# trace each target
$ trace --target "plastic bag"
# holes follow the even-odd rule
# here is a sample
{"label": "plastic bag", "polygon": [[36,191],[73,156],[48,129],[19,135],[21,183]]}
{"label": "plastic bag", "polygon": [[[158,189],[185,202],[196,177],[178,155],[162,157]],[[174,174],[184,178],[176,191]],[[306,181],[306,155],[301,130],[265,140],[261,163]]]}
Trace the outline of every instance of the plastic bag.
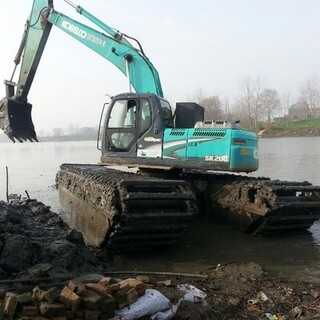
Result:
{"label": "plastic bag", "polygon": [[168,310],[171,306],[170,300],[168,299],[158,291],[153,289],[147,289],[144,295],[140,297],[137,301],[128,306],[115,311],[115,315],[121,316],[121,319],[126,320],[133,320],[138,319],[144,316],[150,316],[160,311]]}
{"label": "plastic bag", "polygon": [[206,293],[189,284],[179,284],[177,287],[177,288],[185,293],[183,300],[189,301],[195,303],[202,302],[206,299],[207,295]]}
{"label": "plastic bag", "polygon": [[151,320],[169,320],[173,318],[177,312],[180,302],[186,300],[195,303],[199,303],[206,304],[205,298],[207,297],[206,293],[189,284],[178,284],[177,289],[183,292],[184,296],[179,300],[177,304],[172,305],[169,299],[168,299],[158,291],[153,289],[147,289],[145,295],[141,297],[135,302],[129,306],[123,308],[115,311],[116,315],[121,317],[122,320],[133,320],[138,319],[144,316],[151,316]]}

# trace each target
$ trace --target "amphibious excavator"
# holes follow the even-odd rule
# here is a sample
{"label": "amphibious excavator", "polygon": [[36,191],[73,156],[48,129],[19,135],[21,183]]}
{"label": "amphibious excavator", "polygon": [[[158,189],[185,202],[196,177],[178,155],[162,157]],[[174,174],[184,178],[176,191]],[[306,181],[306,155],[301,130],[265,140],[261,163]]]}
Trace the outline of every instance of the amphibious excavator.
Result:
{"label": "amphibious excavator", "polygon": [[[174,113],[169,103],[164,97],[158,72],[145,54],[141,45],[137,40],[107,25],[83,8],[65,0],[99,29],[97,30],[68,17],[54,9],[52,0],[34,0],[19,49],[14,61],[16,68],[22,59],[18,81],[13,83],[13,74],[9,81],[5,81],[6,95],[0,102],[0,128],[14,141],[38,141],[31,117],[31,105],[26,99],[52,27],[60,29],[112,63],[128,78],[129,92],[114,96],[100,120],[99,138],[101,153],[100,164],[62,164],[56,178],[61,206],[68,213],[89,244],[96,246],[105,246],[109,249],[118,252],[141,249],[175,243],[185,231],[195,214],[207,214],[238,227],[251,234],[263,234],[293,230],[306,230],[320,217],[320,188],[305,182],[290,182],[243,176],[238,173],[249,173],[258,169],[258,142],[256,134],[241,129],[237,123],[220,120],[204,121],[204,108],[193,102],[177,103]],[[113,165],[139,168],[138,172],[134,174],[106,167]]]}

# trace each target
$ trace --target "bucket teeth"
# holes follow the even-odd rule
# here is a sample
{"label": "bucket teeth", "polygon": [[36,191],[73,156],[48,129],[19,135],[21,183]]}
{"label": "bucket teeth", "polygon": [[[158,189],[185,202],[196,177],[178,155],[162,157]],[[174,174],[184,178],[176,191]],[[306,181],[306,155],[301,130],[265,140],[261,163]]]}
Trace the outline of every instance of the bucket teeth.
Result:
{"label": "bucket teeth", "polygon": [[26,102],[19,101],[12,98],[3,98],[0,102],[0,127],[4,132],[13,142],[17,141],[21,142],[29,140],[30,141],[38,141],[32,120],[31,115],[32,105]]}

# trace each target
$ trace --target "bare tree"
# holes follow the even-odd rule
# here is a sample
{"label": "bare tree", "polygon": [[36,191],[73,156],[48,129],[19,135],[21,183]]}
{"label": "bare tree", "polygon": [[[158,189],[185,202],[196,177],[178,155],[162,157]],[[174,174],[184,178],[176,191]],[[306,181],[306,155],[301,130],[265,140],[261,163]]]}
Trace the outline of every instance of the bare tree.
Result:
{"label": "bare tree", "polygon": [[225,96],[222,99],[222,109],[224,110],[223,114],[224,112],[224,120],[229,120],[227,121],[236,120],[232,118],[234,116],[231,113],[230,106],[230,102],[229,97]]}
{"label": "bare tree", "polygon": [[261,94],[263,90],[263,85],[261,79],[258,77],[254,79],[248,77],[240,81],[240,93],[237,99],[237,104],[242,110],[246,115],[249,121],[250,129],[257,127],[258,120],[262,118],[263,114],[261,103]]}
{"label": "bare tree", "polygon": [[53,131],[53,136],[56,137],[60,137],[64,135],[64,130],[61,128],[55,128],[51,131]]}
{"label": "bare tree", "polygon": [[281,98],[281,105],[279,109],[279,116],[284,116],[288,115],[289,111],[289,109],[292,103],[291,98],[290,92],[286,92],[288,93],[282,95]]}
{"label": "bare tree", "polygon": [[267,88],[268,89],[265,89],[261,92],[260,101],[262,109],[267,117],[267,121],[271,123],[271,118],[274,113],[280,106],[281,105],[279,95],[277,91],[276,90]]}
{"label": "bare tree", "polygon": [[218,96],[208,96],[210,97],[205,97],[200,100],[199,103],[199,104],[205,108],[205,119],[208,120],[220,120],[223,114],[221,101],[220,100]]}
{"label": "bare tree", "polygon": [[315,116],[315,109],[319,107],[320,107],[320,80],[318,75],[314,75],[308,77],[303,84],[300,89],[300,97],[301,101],[306,103],[308,106],[308,110],[311,116]]}

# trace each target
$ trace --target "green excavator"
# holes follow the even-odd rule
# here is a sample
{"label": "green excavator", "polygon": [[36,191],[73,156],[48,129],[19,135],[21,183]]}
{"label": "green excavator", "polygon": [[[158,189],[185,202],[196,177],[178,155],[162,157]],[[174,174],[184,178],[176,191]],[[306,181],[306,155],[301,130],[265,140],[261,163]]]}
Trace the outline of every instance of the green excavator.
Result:
{"label": "green excavator", "polygon": [[[96,26],[98,31],[53,9],[53,0],[34,0],[31,13],[27,21],[21,43],[14,61],[16,70],[22,57],[18,82],[5,81],[6,95],[0,102],[0,127],[12,141],[38,141],[31,115],[32,105],[26,100],[52,27],[57,27],[116,66],[128,78],[129,92],[114,96],[100,121],[99,137],[101,153],[100,163],[95,165],[65,164],[61,166],[56,178],[61,206],[70,216],[89,244],[97,246],[105,246],[110,250],[120,252],[171,244],[177,241],[192,222],[193,216],[198,213],[211,215],[220,220],[236,225],[247,233],[260,234],[288,231],[307,230],[320,216],[319,188],[308,183],[276,181],[264,178],[251,178],[230,173],[252,172],[258,169],[258,140],[256,134],[241,129],[237,123],[218,119],[204,121],[204,108],[193,102],[177,103],[174,113],[169,103],[164,97],[158,72],[145,54],[139,41],[109,26],[81,7],[64,0]],[[113,169],[108,167],[113,165],[139,168],[138,172],[134,174]]]}

